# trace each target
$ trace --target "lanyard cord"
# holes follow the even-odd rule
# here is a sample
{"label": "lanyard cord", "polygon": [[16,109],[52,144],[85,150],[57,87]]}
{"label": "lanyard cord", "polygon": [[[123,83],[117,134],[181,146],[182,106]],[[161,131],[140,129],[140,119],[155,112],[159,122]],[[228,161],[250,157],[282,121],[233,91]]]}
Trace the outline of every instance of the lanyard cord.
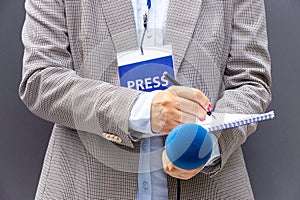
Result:
{"label": "lanyard cord", "polygon": [[143,48],[143,44],[145,36],[146,30],[147,30],[148,16],[149,11],[151,7],[151,0],[147,0],[147,9],[148,7],[147,12],[146,10],[144,15],[143,16],[144,25],[143,23],[144,27],[144,30],[140,46],[142,56],[144,53]]}
{"label": "lanyard cord", "polygon": [[177,178],[177,200],[180,200],[181,187],[180,184],[180,179]]}
{"label": "lanyard cord", "polygon": [[145,39],[145,35],[147,28],[147,24],[148,18],[147,11],[143,16],[144,26],[144,30],[140,46],[141,54],[144,55],[143,47],[144,37]]}

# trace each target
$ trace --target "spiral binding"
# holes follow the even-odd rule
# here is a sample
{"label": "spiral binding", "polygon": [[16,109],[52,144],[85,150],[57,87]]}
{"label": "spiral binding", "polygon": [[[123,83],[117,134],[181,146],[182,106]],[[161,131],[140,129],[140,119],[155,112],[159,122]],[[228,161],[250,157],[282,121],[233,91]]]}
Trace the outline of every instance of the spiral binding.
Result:
{"label": "spiral binding", "polygon": [[227,129],[236,127],[241,126],[248,124],[262,121],[272,119],[276,116],[275,115],[274,111],[270,111],[270,112],[258,115],[251,115],[241,119],[226,123],[210,127],[208,127],[208,131],[211,132]]}

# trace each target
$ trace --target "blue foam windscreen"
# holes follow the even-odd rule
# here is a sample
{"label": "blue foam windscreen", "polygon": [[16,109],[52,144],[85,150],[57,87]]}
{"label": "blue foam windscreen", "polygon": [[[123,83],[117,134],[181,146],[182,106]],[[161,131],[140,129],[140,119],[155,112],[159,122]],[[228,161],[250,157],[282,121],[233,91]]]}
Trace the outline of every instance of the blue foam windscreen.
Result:
{"label": "blue foam windscreen", "polygon": [[199,167],[204,165],[209,159],[211,155],[213,146],[212,140],[210,134],[202,126],[194,124],[181,124],[172,130],[168,135],[166,141],[166,153],[170,161],[176,166],[182,169],[190,170],[195,169]]}

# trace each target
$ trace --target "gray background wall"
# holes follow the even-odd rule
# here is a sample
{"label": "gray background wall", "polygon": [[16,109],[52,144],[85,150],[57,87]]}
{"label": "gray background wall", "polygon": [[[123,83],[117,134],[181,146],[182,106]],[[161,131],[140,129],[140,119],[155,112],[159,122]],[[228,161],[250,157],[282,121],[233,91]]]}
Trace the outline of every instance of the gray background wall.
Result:
{"label": "gray background wall", "polygon": [[[300,118],[298,114],[300,98],[299,92],[300,84],[300,69],[299,65],[300,51],[300,0],[265,0],[266,5],[270,48],[273,64],[273,101],[268,110],[275,110],[277,115],[276,119],[260,124],[257,132],[248,139],[247,143],[243,146],[245,158],[256,199],[261,200],[280,200],[285,199],[292,200],[300,199],[300,175],[298,171],[300,167]],[[28,111],[18,98],[17,91],[21,76],[22,45],[20,39],[20,33],[24,17],[23,1],[1,0],[0,5],[0,121],[0,200],[12,200],[19,199],[26,200],[33,199],[38,181],[40,172],[52,125],[36,117]]]}

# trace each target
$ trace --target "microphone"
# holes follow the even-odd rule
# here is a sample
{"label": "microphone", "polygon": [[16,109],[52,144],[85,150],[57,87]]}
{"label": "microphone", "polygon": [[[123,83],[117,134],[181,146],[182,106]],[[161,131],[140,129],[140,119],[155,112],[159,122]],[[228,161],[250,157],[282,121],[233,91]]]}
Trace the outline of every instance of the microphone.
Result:
{"label": "microphone", "polygon": [[194,124],[181,124],[173,129],[168,135],[166,139],[166,152],[167,156],[172,163],[177,167],[182,168],[180,169],[190,170],[198,168],[206,163],[209,159],[211,155],[213,147],[213,143],[210,134],[202,126]]}

